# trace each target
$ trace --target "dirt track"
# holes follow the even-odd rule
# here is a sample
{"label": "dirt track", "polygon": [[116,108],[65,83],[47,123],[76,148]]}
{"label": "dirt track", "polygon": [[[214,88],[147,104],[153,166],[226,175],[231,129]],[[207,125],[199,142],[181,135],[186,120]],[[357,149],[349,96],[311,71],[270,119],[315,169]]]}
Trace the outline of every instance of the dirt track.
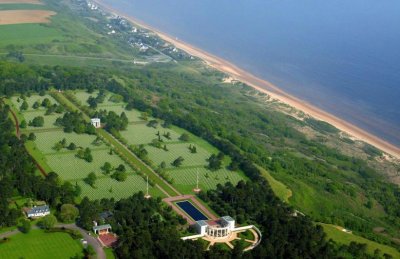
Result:
{"label": "dirt track", "polygon": [[8,10],[4,11],[0,11],[0,25],[14,24],[35,23],[46,23],[50,22],[50,17],[56,14],[56,13],[52,11],[42,10]]}

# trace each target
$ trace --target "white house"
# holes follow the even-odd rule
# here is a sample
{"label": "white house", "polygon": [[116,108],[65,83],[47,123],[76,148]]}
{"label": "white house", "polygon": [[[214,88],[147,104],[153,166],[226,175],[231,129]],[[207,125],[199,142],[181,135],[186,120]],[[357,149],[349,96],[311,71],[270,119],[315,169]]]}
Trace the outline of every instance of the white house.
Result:
{"label": "white house", "polygon": [[32,208],[29,208],[25,209],[25,212],[28,218],[32,218],[43,217],[50,214],[50,210],[48,205],[45,205],[41,206],[36,206]]}
{"label": "white house", "polygon": [[91,124],[96,128],[100,128],[101,126],[101,122],[100,118],[92,118],[91,120]]}

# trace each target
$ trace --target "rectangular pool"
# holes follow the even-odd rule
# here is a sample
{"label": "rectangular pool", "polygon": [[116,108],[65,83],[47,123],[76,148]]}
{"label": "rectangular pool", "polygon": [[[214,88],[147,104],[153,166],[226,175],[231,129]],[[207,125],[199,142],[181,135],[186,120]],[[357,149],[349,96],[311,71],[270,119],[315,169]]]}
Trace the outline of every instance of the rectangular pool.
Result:
{"label": "rectangular pool", "polygon": [[200,211],[190,202],[186,200],[186,201],[177,202],[176,205],[178,206],[185,212],[194,220],[196,221],[203,220],[208,220],[208,218]]}

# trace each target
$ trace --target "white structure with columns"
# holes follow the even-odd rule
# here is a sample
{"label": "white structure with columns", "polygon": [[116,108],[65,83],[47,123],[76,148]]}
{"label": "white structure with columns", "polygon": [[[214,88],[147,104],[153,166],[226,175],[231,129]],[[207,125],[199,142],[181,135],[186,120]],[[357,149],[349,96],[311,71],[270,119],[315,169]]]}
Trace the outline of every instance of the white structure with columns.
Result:
{"label": "white structure with columns", "polygon": [[101,126],[101,122],[100,118],[92,118],[91,120],[91,124],[96,128],[100,128]]}

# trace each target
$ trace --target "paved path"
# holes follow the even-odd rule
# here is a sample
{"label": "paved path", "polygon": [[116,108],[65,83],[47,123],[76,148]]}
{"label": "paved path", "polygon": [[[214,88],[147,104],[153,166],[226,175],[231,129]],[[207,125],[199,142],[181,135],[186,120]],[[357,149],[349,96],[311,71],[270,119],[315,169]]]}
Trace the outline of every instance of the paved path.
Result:
{"label": "paved path", "polygon": [[78,230],[82,235],[84,240],[85,239],[88,243],[88,244],[92,246],[96,252],[97,256],[98,259],[106,259],[106,255],[101,244],[97,238],[90,235],[89,235],[87,231],[79,227],[75,224],[58,224],[57,227],[63,227],[67,229],[69,229]]}

